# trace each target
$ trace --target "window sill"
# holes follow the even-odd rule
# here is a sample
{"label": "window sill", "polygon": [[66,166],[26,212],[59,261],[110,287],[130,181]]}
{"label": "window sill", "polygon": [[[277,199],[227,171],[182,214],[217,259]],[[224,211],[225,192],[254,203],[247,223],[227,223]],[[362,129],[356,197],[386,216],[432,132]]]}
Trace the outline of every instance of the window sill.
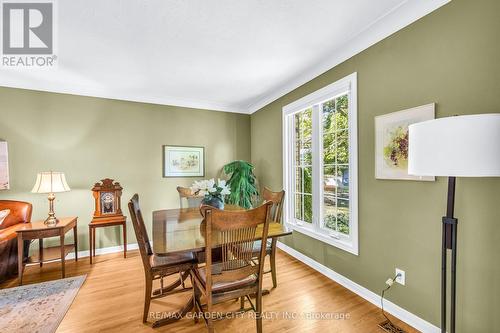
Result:
{"label": "window sill", "polygon": [[333,246],[357,256],[359,253],[357,246],[355,246],[351,240],[342,239],[338,239],[326,234],[318,232],[311,228],[292,223],[286,223],[287,227],[291,229],[298,232],[323,242],[329,245]]}

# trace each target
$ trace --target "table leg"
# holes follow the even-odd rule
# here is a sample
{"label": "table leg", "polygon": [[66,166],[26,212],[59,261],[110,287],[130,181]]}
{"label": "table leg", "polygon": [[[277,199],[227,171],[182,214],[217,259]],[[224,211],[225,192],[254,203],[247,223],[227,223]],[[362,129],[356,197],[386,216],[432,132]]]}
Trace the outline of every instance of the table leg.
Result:
{"label": "table leg", "polygon": [[93,242],[92,246],[93,246],[92,252],[92,256],[95,257],[96,247],[96,236],[95,238],[96,232],[96,228],[94,228],[96,227],[92,228],[92,244]]}
{"label": "table leg", "polygon": [[61,257],[62,274],[62,278],[65,278],[65,236],[63,231],[61,235],[60,234],[60,239]]}
{"label": "table leg", "polygon": [[124,258],[126,258],[127,246],[127,240],[126,229],[126,225],[125,223],[122,225],[123,229],[123,236],[124,252]]}
{"label": "table leg", "polygon": [[41,268],[43,265],[43,240],[41,237],[39,240],[39,264]]}
{"label": "table leg", "polygon": [[277,277],[276,260],[277,238],[272,238],[271,245],[270,263],[271,267],[271,271],[273,286],[274,290],[277,286]]}
{"label": "table leg", "polygon": [[92,241],[93,243],[92,234],[92,229],[90,225],[89,228],[89,254],[90,264],[92,264]]}
{"label": "table leg", "polygon": [[18,244],[18,282],[21,287],[22,283],[23,269],[24,267],[23,263],[24,255],[24,243],[22,237],[20,237],[19,234],[17,238]]}
{"label": "table leg", "polygon": [[78,244],[77,230],[77,226],[76,223],[74,229],[73,227],[74,235],[74,245],[75,257],[75,261],[78,261],[78,248],[77,244]]}

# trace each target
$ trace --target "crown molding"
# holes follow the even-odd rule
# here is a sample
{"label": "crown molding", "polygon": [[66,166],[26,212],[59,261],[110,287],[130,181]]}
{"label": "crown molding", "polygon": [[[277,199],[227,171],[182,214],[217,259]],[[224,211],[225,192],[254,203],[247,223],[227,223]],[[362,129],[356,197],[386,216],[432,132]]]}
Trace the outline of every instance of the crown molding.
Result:
{"label": "crown molding", "polygon": [[253,113],[315,78],[375,44],[446,4],[452,0],[433,0],[429,1],[413,0],[407,0],[379,18],[332,53],[328,60],[322,62],[272,91],[256,102],[247,107],[249,115]]}
{"label": "crown molding", "polygon": [[46,92],[66,94],[81,96],[101,98],[143,103],[198,109],[245,114],[249,114],[248,110],[228,104],[199,100],[178,98],[169,96],[164,96],[160,98],[153,96],[134,94],[135,95],[115,93],[110,91],[101,90],[84,87],[74,88],[70,87],[64,88],[44,84],[40,85],[35,83],[31,84],[19,84],[15,82],[6,82],[6,80],[0,80],[0,87],[23,89]]}

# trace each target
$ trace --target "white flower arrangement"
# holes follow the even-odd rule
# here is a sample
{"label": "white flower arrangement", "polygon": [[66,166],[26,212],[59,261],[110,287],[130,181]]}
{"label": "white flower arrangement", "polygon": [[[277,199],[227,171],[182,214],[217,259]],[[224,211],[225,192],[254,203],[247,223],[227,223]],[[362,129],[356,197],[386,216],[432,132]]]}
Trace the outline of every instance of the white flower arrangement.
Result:
{"label": "white flower arrangement", "polygon": [[207,196],[217,197],[223,200],[224,196],[231,193],[230,189],[225,180],[218,179],[217,184],[214,178],[207,180],[195,181],[191,187],[192,194],[195,194]]}

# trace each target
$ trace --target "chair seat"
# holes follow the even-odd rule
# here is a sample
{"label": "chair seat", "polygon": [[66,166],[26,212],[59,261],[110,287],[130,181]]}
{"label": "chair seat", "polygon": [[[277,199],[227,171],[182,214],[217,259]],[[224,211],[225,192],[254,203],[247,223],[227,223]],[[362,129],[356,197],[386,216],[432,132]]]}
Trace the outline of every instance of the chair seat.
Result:
{"label": "chair seat", "polygon": [[[261,249],[261,241],[259,240],[255,241],[254,240],[252,251],[252,257],[258,257]],[[269,240],[268,239],[266,246],[266,254],[269,255],[271,254],[272,250],[272,242]],[[240,249],[240,251],[248,252],[247,251],[246,249]]]}
{"label": "chair seat", "polygon": [[[259,240],[257,241],[255,241],[253,245],[253,251],[252,249],[253,255],[254,257],[259,255],[259,252],[261,248],[261,241]],[[272,249],[271,241],[268,240],[266,246],[266,254],[270,254]]]}
{"label": "chair seat", "polygon": [[[254,257],[254,258],[259,256],[259,253],[261,249],[261,241],[259,240],[253,243],[252,253],[252,257]],[[272,242],[269,240],[268,239],[266,246],[266,255],[270,255],[272,251]],[[248,251],[245,248],[244,252]]]}
{"label": "chair seat", "polygon": [[195,263],[195,258],[193,253],[180,253],[176,254],[171,254],[164,256],[159,256],[154,254],[149,256],[150,264],[152,268],[162,268],[182,265],[184,264]]}
{"label": "chair seat", "polygon": [[[212,288],[212,292],[220,292],[234,290],[238,289],[255,284],[257,282],[257,278],[254,274],[239,280],[229,281],[218,281],[213,283]],[[206,267],[195,268],[194,271],[198,278],[206,289]],[[216,266],[216,264],[213,265]]]}

